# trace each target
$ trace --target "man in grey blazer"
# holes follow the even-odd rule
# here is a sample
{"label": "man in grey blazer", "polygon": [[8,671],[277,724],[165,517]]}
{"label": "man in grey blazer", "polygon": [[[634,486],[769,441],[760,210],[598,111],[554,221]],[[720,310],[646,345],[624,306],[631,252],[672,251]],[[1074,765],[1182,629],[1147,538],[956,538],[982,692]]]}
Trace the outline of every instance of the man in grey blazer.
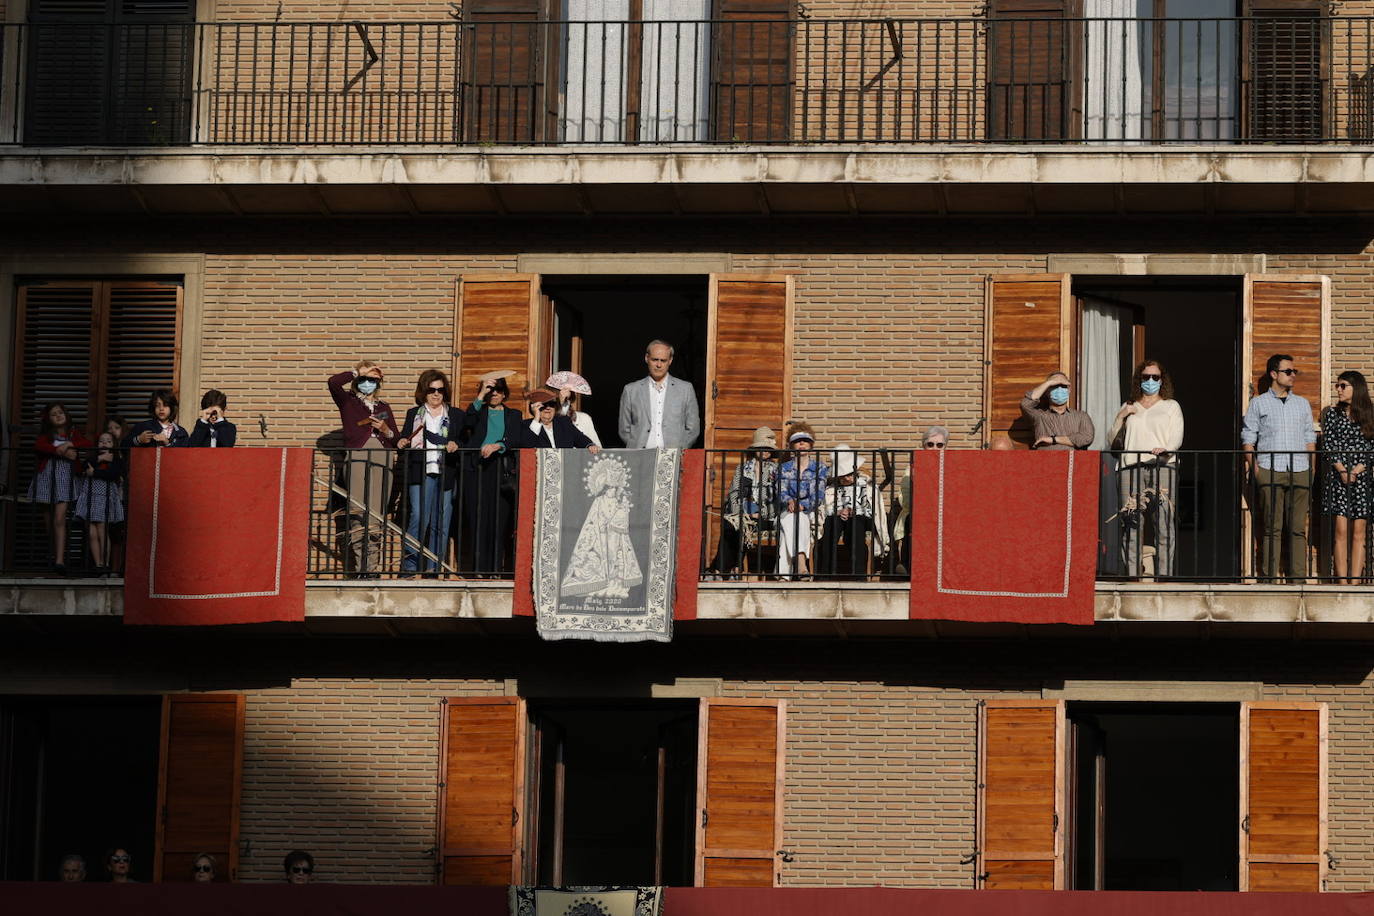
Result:
{"label": "man in grey blazer", "polygon": [[646,347],[645,360],[649,376],[624,386],[620,402],[618,429],[620,437],[627,448],[688,448],[694,445],[700,434],[700,419],[695,391],[690,383],[673,377],[667,373],[674,357],[673,347],[662,340],[653,340]]}

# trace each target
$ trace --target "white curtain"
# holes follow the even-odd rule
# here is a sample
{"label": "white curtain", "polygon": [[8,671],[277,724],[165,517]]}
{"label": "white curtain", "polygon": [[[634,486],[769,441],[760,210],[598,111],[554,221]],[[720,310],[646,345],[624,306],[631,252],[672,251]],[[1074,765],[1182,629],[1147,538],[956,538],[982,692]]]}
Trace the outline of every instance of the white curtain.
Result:
{"label": "white curtain", "polygon": [[1091,417],[1096,432],[1091,448],[1101,450],[1109,446],[1108,435],[1116,414],[1124,401],[1122,354],[1124,339],[1132,330],[1132,314],[1130,309],[1085,296],[1082,301],[1079,405]]}
{"label": "white curtain", "polygon": [[564,16],[568,21],[562,68],[561,136],[567,142],[620,142],[632,139],[660,141],[689,141],[705,139],[709,112],[709,32],[710,0],[643,0],[642,52],[641,56],[639,138],[627,137],[625,72],[628,60],[628,39],[634,34],[628,29],[629,0],[564,0]]}
{"label": "white curtain", "polygon": [[1084,0],[1085,32],[1085,71],[1084,76],[1085,138],[1091,140],[1137,141],[1148,135],[1149,106],[1147,97],[1151,87],[1150,62],[1151,23],[1139,21],[1153,15],[1153,0]]}

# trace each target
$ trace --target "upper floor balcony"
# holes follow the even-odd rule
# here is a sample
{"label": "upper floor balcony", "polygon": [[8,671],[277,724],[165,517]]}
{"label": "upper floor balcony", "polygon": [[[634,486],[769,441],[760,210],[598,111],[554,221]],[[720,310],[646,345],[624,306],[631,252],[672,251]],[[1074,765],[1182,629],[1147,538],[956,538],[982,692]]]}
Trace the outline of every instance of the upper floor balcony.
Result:
{"label": "upper floor balcony", "polygon": [[[1374,18],[1320,15],[1289,5],[1248,17],[1068,18],[1050,2],[1022,12],[1017,4],[993,3],[987,16],[964,18],[801,18],[789,3],[700,5],[702,19],[655,18],[656,7],[624,4],[625,18],[606,20],[589,15],[546,19],[539,3],[472,0],[457,20],[419,22],[191,22],[193,4],[171,2],[105,16],[74,15],[62,5],[36,3],[27,22],[0,25],[0,143],[29,147],[240,147],[807,146],[886,144],[1071,145],[1363,144],[1374,138]],[[1222,12],[1235,4],[1187,3],[1188,13]],[[664,8],[679,18],[687,7]]]}

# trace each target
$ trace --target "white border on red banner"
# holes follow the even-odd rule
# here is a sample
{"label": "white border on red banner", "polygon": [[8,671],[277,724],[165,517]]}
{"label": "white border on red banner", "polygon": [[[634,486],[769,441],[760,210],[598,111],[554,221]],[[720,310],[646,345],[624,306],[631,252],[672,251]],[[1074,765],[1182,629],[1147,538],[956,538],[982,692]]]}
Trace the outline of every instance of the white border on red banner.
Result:
{"label": "white border on red banner", "polygon": [[155,575],[157,550],[161,460],[165,449],[157,448],[155,458],[148,577],[148,597],[158,599],[198,600],[261,597],[275,597],[280,596],[284,538],[284,509],[286,486],[287,448],[281,448],[277,529],[277,540],[273,591],[201,594],[164,594],[155,591]]}
{"label": "white border on red banner", "polygon": [[1044,598],[1063,599],[1068,597],[1073,550],[1074,463],[1076,450],[1069,450],[1067,480],[1064,576],[1062,590],[1058,592],[987,591],[947,588],[943,586],[943,542],[944,528],[945,458],[947,450],[940,450],[938,457],[937,508],[937,525],[936,592],[945,594],[990,597]]}

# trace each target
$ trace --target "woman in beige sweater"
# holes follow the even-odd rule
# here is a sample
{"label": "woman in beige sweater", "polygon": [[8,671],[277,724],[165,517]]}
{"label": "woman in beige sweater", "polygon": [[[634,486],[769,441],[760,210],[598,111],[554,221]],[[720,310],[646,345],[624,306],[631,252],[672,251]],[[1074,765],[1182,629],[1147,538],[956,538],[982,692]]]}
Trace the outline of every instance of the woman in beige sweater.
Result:
{"label": "woman in beige sweater", "polygon": [[[1128,576],[1142,576],[1141,556],[1148,539],[1155,550],[1155,576],[1166,577],[1173,574],[1177,518],[1175,508],[1178,481],[1177,452],[1183,442],[1184,420],[1168,374],[1157,360],[1145,360],[1137,366],[1131,381],[1131,395],[1116,416],[1109,438],[1122,452],[1118,469],[1120,487],[1123,554]],[[1147,538],[1146,521],[1152,522],[1152,537]]]}

